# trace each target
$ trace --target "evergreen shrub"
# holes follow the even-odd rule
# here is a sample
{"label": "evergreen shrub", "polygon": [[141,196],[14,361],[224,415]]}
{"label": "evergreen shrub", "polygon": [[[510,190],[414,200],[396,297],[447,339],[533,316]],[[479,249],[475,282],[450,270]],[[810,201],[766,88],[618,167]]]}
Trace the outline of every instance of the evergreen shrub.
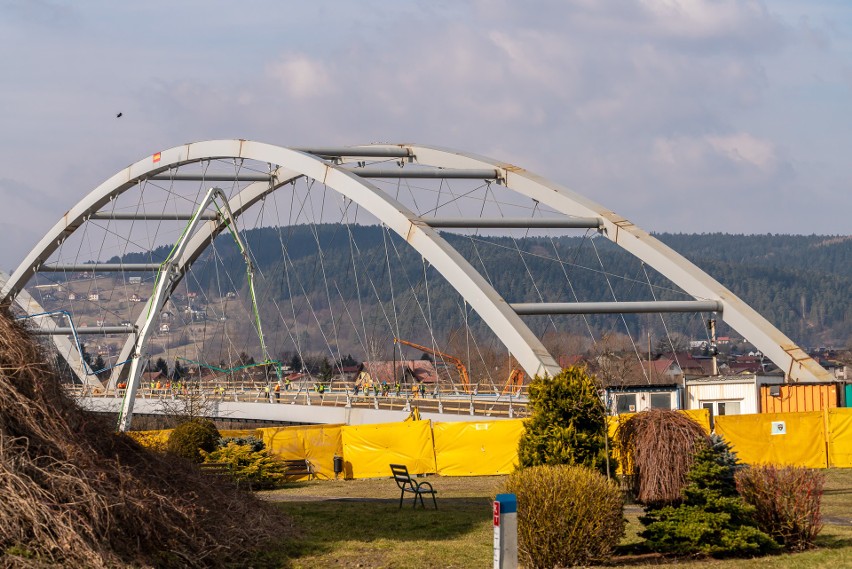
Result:
{"label": "evergreen shrub", "polygon": [[250,444],[239,444],[232,441],[210,453],[202,452],[204,462],[228,463],[231,467],[231,473],[235,480],[241,483],[247,483],[252,490],[276,488],[285,482],[286,470],[283,462],[271,457],[266,449],[254,450],[256,445]]}
{"label": "evergreen shrub", "polygon": [[525,430],[520,440],[518,451],[520,466],[525,467],[543,465],[572,464],[588,466],[605,473],[607,464],[606,443],[607,432],[605,408],[592,379],[583,368],[571,367],[551,378],[534,378],[529,387],[529,400],[530,418],[524,422]]}
{"label": "evergreen shrub", "polygon": [[505,491],[516,495],[518,503],[518,532],[519,560],[524,567],[536,569],[582,565],[608,558],[624,533],[623,502],[622,493],[617,485],[595,470],[580,466],[558,465],[554,466],[544,465],[518,470],[507,478]]}
{"label": "evergreen shrub", "polygon": [[177,426],[169,437],[167,448],[168,452],[200,464],[203,459],[200,451],[211,452],[217,448],[220,435],[214,423],[208,419],[194,418]]}
{"label": "evergreen shrub", "polygon": [[728,445],[717,437],[711,444],[703,443],[699,446],[687,476],[687,483],[683,491],[683,501],[676,506],[649,508],[645,516],[640,517],[640,522],[647,527],[640,535],[649,549],[656,552],[681,555],[708,555],[716,557],[743,556],[755,556],[779,550],[779,546],[772,538],[757,527],[754,520],[755,508],[745,503],[738,495],[734,482],[734,473],[737,468],[735,458]]}
{"label": "evergreen shrub", "polygon": [[265,444],[262,439],[259,438],[252,435],[237,437],[224,437],[219,440],[217,445],[221,448],[227,447],[231,443],[238,445],[247,445],[251,448],[253,452],[261,451],[265,448]]}
{"label": "evergreen shrub", "polygon": [[752,467],[740,470],[735,477],[737,489],[744,500],[756,509],[755,517],[758,527],[790,551],[800,551],[813,547],[816,536],[822,528],[822,521],[820,508],[823,491],[824,477],[822,473],[802,467],[765,465]]}
{"label": "evergreen shrub", "polygon": [[128,436],[147,449],[153,451],[163,453],[167,452],[168,440],[172,430],[150,430],[148,431],[131,431],[125,432]]}

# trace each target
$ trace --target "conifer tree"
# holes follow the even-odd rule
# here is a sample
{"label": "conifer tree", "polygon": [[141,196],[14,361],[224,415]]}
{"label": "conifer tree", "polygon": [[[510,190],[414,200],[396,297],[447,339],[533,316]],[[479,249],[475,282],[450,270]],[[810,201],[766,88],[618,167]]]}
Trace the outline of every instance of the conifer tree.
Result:
{"label": "conifer tree", "polygon": [[748,556],[768,553],[779,549],[778,544],[769,536],[758,529],[754,520],[754,508],[743,501],[738,495],[734,480],[734,474],[738,466],[735,456],[731,451],[729,445],[719,438],[713,438],[709,444],[702,444],[696,453],[694,461],[687,478],[688,482],[683,492],[683,502],[678,505],[649,510],[639,521],[647,527],[641,534],[647,546],[653,551],[683,555]]}
{"label": "conifer tree", "polygon": [[572,464],[592,467],[606,473],[606,415],[605,408],[592,379],[583,368],[570,367],[552,378],[535,378],[529,387],[531,417],[525,421],[525,431],[519,442],[519,459],[522,467],[541,465]]}

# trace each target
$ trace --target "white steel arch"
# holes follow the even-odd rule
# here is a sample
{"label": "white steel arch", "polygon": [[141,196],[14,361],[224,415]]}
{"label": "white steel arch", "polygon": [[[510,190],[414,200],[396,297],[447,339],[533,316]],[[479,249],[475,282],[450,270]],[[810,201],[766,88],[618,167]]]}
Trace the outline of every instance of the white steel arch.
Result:
{"label": "white steel arch", "polygon": [[[525,370],[530,374],[556,373],[558,367],[552,357],[507,303],[428,223],[363,178],[317,156],[277,146],[242,140],[220,140],[188,144],[161,152],[156,162],[150,157],[133,164],[96,188],[65,215],[29,254],[2,288],[1,299],[15,297],[38,268],[66,238],[85,222],[86,218],[142,179],[182,165],[209,159],[245,158],[279,165],[271,183],[261,182],[248,186],[230,200],[229,205],[236,216],[278,187],[300,176],[306,176],[320,181],[359,204],[404,238],[454,286],[504,342]],[[625,219],[591,200],[515,166],[485,158],[435,147],[412,145],[370,145],[359,147],[366,152],[383,149],[403,150],[419,164],[444,168],[478,169],[489,168],[496,171],[495,177],[510,189],[572,216],[593,216],[601,218],[601,231],[607,238],[653,267],[695,298],[718,301],[723,307],[723,319],[783,369],[791,380],[828,381],[829,374],[789,339],[739,298],[687,260]],[[179,263],[183,273],[224,227],[220,220],[207,222],[193,237]],[[124,361],[132,344],[129,339],[118,361]]]}
{"label": "white steel arch", "polygon": [[[87,373],[86,367],[79,349],[69,341],[65,335],[59,335],[52,338],[57,350],[65,359],[71,369],[84,385],[94,388],[102,387],[101,382],[94,376]],[[15,302],[23,312],[30,315],[47,313],[46,311],[36,299],[23,288],[15,298]],[[36,319],[35,325],[41,330],[52,331],[58,327],[55,321],[50,317]],[[0,269],[0,285],[5,285],[10,276]]]}
{"label": "white steel arch", "polygon": [[[131,188],[141,179],[163,172],[171,168],[202,160],[240,158],[284,166],[288,171],[317,180],[357,203],[402,237],[448,280],[491,329],[495,330],[507,348],[529,375],[553,375],[559,372],[559,366],[540,341],[508,304],[466,260],[433,229],[427,225],[416,223],[417,215],[372,184],[353,173],[312,155],[282,147],[244,140],[217,140],[189,144],[160,152],[156,161],[149,157],[134,164],[115,175],[95,189],[68,212],[47,234],[19,266],[2,289],[2,298],[14,297],[30,278],[68,236],[83,224],[87,218],[117,196]],[[187,248],[180,265],[187,267],[222,227],[210,221],[195,241],[196,249]],[[246,207],[240,198],[235,209],[243,211]]]}
{"label": "white steel arch", "polygon": [[579,216],[598,216],[603,220],[602,235],[651,266],[695,298],[721,302],[723,309],[721,314],[724,321],[747,339],[782,370],[788,378],[794,381],[832,381],[831,375],[789,338],[733,293],[685,258],[626,219],[597,203],[568,189],[513,165],[474,155],[431,146],[405,145],[420,163],[447,168],[476,168],[491,167],[499,170],[507,187],[547,205],[565,214]]}

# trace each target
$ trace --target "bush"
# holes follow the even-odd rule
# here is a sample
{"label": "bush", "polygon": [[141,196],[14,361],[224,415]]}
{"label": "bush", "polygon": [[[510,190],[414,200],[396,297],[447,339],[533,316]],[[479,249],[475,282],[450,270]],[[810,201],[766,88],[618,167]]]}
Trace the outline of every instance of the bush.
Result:
{"label": "bush", "polygon": [[168,452],[198,463],[202,462],[201,450],[209,453],[217,448],[218,442],[221,437],[213,421],[201,418],[196,418],[176,426],[169,438],[167,448]]}
{"label": "bush", "polygon": [[283,462],[271,457],[265,449],[255,450],[253,444],[238,444],[234,442],[229,442],[224,447],[220,447],[211,453],[202,452],[204,462],[213,462],[228,463],[231,467],[231,471],[235,480],[242,483],[247,483],[253,490],[274,488],[279,486],[285,482],[286,471]]}
{"label": "bush", "polygon": [[580,368],[568,368],[552,378],[535,378],[529,387],[531,417],[524,422],[525,431],[520,440],[518,451],[520,465],[524,467],[541,465],[574,464],[587,466],[606,472],[607,461],[606,446],[607,431],[604,405],[591,378]]}
{"label": "bush", "polygon": [[607,558],[624,533],[623,503],[621,489],[598,472],[589,468],[577,466],[559,465],[530,467],[517,471],[507,478],[505,491],[516,494],[518,502],[518,524],[519,558],[524,567],[535,569],[579,565]]}
{"label": "bush", "polygon": [[137,442],[142,446],[150,450],[163,453],[167,451],[169,437],[172,430],[150,430],[148,431],[128,431],[126,434]]}
{"label": "bush", "polygon": [[252,435],[237,437],[223,437],[218,442],[218,447],[221,448],[227,447],[231,443],[238,445],[249,446],[254,453],[262,450],[265,448],[265,444],[262,439],[260,439]]}
{"label": "bush", "polygon": [[820,507],[823,490],[824,474],[802,467],[789,466],[784,468],[768,465],[751,467],[737,472],[735,478],[737,488],[744,501],[756,508],[755,518],[758,527],[790,551],[799,551],[813,547],[815,538],[822,528]]}
{"label": "bush", "polygon": [[755,510],[738,496],[734,482],[735,461],[728,445],[717,437],[712,444],[701,444],[696,452],[683,492],[683,501],[677,506],[667,506],[660,508],[649,508],[647,515],[641,517],[640,522],[647,527],[641,534],[647,547],[652,551],[682,555],[709,555],[717,557],[736,556],[751,556],[768,553],[778,549],[778,544],[769,536],[757,528],[753,518]]}

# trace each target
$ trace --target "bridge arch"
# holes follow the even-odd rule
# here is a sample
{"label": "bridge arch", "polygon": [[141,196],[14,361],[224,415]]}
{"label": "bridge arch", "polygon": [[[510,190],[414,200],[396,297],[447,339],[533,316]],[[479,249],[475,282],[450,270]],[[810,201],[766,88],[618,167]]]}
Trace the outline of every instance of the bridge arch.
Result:
{"label": "bridge arch", "polygon": [[[191,163],[213,159],[250,159],[274,165],[270,182],[256,182],[232,197],[228,205],[237,216],[281,186],[303,176],[319,181],[365,208],[409,243],[444,276],[503,341],[528,374],[554,374],[558,369],[557,363],[514,310],[469,263],[444,240],[427,219],[420,217],[348,166],[363,156],[399,156],[402,170],[407,163],[435,168],[439,173],[456,169],[477,173],[492,179],[512,190],[570,216],[596,218],[600,234],[660,272],[696,299],[713,301],[725,322],[738,331],[780,367],[791,380],[826,381],[829,374],[790,340],[738,297],[677,253],[614,212],[574,192],[510,164],[460,152],[430,146],[381,144],[344,148],[292,149],[244,140],[214,140],[178,146],[136,162],[98,186],[71,209],[33,249],[1,288],[2,300],[18,297],[27,282],[63,241],[112,200],[145,179]],[[208,221],[192,238],[178,265],[184,274],[225,225],[221,218]],[[119,361],[135,355],[131,337],[123,348]]]}

